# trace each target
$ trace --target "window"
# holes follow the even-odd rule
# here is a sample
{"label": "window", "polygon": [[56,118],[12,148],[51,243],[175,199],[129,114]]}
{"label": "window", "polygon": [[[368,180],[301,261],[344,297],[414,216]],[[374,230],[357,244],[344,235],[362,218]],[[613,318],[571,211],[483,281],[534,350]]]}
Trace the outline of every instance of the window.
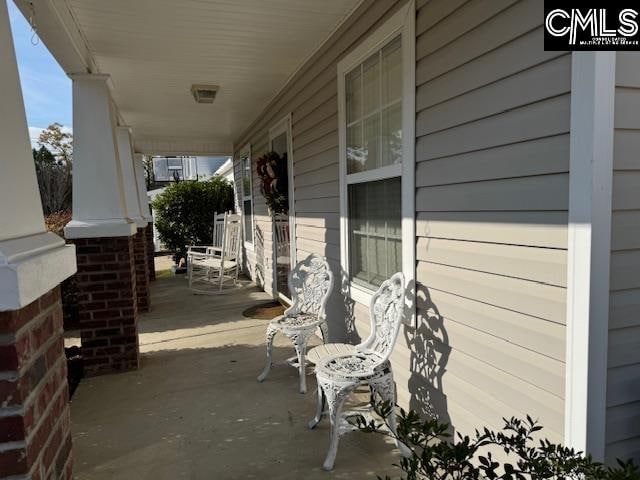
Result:
{"label": "window", "polygon": [[252,183],[252,177],[251,156],[250,145],[248,145],[240,152],[240,158],[242,174],[242,179],[241,192],[242,202],[244,241],[247,246],[253,246],[253,214],[252,210],[253,206]]}
{"label": "window", "polygon": [[414,181],[415,61],[414,57],[415,39],[414,33],[415,5],[410,2],[342,60],[338,66],[340,133],[341,259],[343,270],[349,275],[351,298],[366,304],[377,287],[397,271],[403,271],[409,283],[413,279],[415,267]]}

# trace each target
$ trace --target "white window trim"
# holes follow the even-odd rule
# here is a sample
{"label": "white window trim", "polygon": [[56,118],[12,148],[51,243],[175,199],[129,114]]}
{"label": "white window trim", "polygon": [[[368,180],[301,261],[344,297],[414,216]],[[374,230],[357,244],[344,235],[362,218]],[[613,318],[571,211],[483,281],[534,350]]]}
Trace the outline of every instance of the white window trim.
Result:
{"label": "white window trim", "polygon": [[[249,199],[251,203],[251,241],[244,240],[244,232],[243,237],[244,247],[250,251],[254,251],[255,235],[255,228],[254,221],[255,217],[254,212],[253,189],[253,169],[251,155],[251,146],[248,142],[240,151],[239,155],[241,164],[241,183],[240,187],[241,195],[241,204],[240,208],[243,219],[243,229],[245,224],[244,219],[245,214],[244,209],[244,202]],[[250,169],[249,181],[250,191],[250,195],[245,195],[244,188],[244,181],[245,171],[243,159],[245,156],[249,159]]]}
{"label": "white window trim", "polygon": [[[368,181],[401,176],[402,188],[401,200],[402,224],[402,268],[408,287],[415,293],[415,116],[415,1],[411,0],[394,14],[387,21],[340,61],[337,68],[338,86],[340,188],[340,213],[341,265],[344,272],[349,278],[349,247],[348,204],[347,185],[356,181]],[[346,162],[346,109],[345,76],[354,67],[361,63],[372,53],[380,49],[399,34],[401,34],[403,83],[402,110],[403,160],[401,165],[393,165],[370,171],[347,175]],[[368,306],[374,291],[365,288],[350,282],[348,295],[355,301]],[[415,324],[415,301],[409,301],[410,307],[409,314],[405,316],[405,322],[411,325]]]}
{"label": "white window trim", "polygon": [[[269,129],[269,149],[272,150],[272,143],[274,139],[283,133],[287,133],[287,160],[289,211],[288,215],[289,219],[290,249],[290,257],[291,269],[297,264],[297,256],[295,215],[294,180],[294,174],[293,170],[294,166],[293,151],[292,122],[292,114],[290,112]],[[277,288],[276,281],[275,250],[272,252],[273,258],[273,268],[272,266],[273,284],[272,289],[275,294]],[[278,293],[279,298],[290,304],[291,300],[282,294]],[[272,233],[272,242],[275,249],[275,228]]]}

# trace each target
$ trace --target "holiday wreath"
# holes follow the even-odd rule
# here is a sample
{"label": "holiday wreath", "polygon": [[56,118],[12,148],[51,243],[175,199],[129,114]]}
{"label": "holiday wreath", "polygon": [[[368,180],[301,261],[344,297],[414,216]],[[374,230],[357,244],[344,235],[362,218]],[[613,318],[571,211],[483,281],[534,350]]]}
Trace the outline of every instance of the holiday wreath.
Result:
{"label": "holiday wreath", "polygon": [[261,191],[266,201],[268,207],[272,215],[278,213],[288,213],[288,188],[287,159],[286,154],[280,155],[274,151],[270,151],[258,158],[256,163],[257,173],[260,178],[260,183]]}

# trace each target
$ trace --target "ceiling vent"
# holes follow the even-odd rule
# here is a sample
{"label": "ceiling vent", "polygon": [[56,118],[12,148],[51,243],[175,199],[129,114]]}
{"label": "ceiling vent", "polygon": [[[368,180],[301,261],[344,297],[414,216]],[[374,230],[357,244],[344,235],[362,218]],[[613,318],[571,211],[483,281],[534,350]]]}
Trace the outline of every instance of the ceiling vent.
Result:
{"label": "ceiling vent", "polygon": [[191,88],[192,95],[197,103],[203,103],[207,104],[213,103],[216,97],[219,87],[214,85],[198,85],[194,84]]}

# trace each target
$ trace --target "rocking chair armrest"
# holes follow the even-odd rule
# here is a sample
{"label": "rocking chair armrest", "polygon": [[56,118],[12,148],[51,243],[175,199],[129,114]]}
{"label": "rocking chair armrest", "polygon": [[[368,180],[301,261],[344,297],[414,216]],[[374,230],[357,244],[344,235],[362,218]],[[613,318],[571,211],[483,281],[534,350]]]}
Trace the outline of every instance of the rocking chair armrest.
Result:
{"label": "rocking chair armrest", "polygon": [[186,245],[187,250],[188,248],[188,253],[192,251],[192,249],[205,249],[210,248],[210,246],[202,245]]}

